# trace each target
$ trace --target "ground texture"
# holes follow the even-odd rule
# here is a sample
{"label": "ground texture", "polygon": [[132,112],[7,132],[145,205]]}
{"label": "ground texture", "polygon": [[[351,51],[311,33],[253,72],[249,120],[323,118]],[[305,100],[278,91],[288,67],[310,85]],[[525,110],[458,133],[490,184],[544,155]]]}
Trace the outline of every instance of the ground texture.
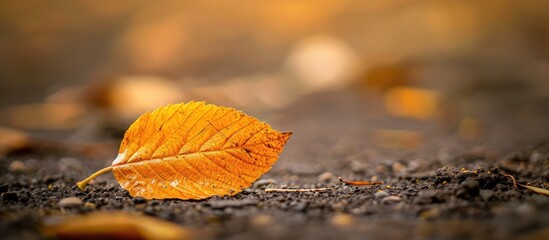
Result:
{"label": "ground texture", "polygon": [[[545,112],[535,112],[529,115],[514,114],[512,105],[502,106],[501,100],[487,101],[477,109],[483,113],[483,135],[477,139],[468,141],[457,139],[454,127],[438,123],[397,119],[383,113],[379,98],[341,92],[330,92],[308,97],[288,108],[273,114],[258,117],[272,124],[275,129],[295,132],[274,168],[249,188],[233,197],[213,197],[202,201],[150,200],[131,196],[117,184],[111,173],[100,177],[83,192],[74,185],[93,172],[109,164],[112,159],[90,160],[68,154],[21,154],[5,157],[0,163],[0,231],[4,239],[29,239],[45,237],[41,230],[53,219],[102,211],[136,212],[162,219],[196,231],[194,238],[213,239],[481,239],[546,239],[549,235],[549,197],[521,187],[515,188],[508,174],[514,176],[520,183],[546,188],[549,181],[549,148]],[[396,127],[422,134],[412,145],[374,137],[387,129]],[[279,192],[265,192],[266,188],[327,188],[321,191],[295,193]],[[368,186],[350,186],[339,181],[338,177],[348,180],[383,181],[382,185]],[[61,199],[75,197],[82,200],[82,204],[60,204]],[[25,162],[23,169],[13,168],[13,161]],[[113,157],[117,147],[113,144]]]}

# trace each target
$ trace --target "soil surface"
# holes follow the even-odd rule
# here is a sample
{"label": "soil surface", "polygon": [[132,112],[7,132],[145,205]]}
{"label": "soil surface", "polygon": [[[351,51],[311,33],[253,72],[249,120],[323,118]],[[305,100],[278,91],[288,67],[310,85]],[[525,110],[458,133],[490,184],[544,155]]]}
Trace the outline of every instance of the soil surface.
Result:
{"label": "soil surface", "polygon": [[[485,112],[483,136],[475,140],[465,141],[456,137],[455,129],[428,122],[397,119],[384,113],[378,98],[343,92],[330,92],[308,97],[291,107],[271,115],[257,116],[272,125],[275,129],[295,132],[273,169],[250,187],[233,197],[214,197],[200,201],[164,200],[148,200],[131,196],[118,185],[110,173],[101,176],[84,191],[80,191],[75,184],[97,170],[110,164],[113,159],[91,160],[68,153],[17,154],[8,156],[0,162],[0,231],[3,239],[35,239],[44,238],[41,228],[55,217],[87,214],[98,211],[114,211],[137,212],[178,224],[186,228],[200,230],[203,234],[194,238],[234,239],[547,239],[549,235],[549,197],[521,187],[515,188],[509,174],[515,177],[519,183],[546,188],[549,181],[549,153],[547,117],[545,112],[538,112],[525,118],[512,114],[516,109],[508,107],[494,107],[499,100],[486,101],[479,108]],[[422,133],[414,147],[388,148],[373,137],[378,130],[395,127]],[[294,193],[282,192],[266,192],[265,188],[327,188],[323,191]],[[350,186],[339,181],[338,177],[348,180],[383,181],[382,185],[368,186]],[[83,203],[67,204],[59,202],[68,197],[78,197]],[[22,167],[13,166],[16,161],[24,163]],[[112,149],[114,157],[117,145],[113,143]]]}

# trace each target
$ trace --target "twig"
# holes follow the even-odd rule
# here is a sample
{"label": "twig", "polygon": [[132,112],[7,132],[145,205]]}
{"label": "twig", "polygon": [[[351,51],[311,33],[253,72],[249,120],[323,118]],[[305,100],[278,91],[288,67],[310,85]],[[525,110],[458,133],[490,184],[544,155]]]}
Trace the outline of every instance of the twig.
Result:
{"label": "twig", "polygon": [[547,195],[549,196],[549,190],[536,187],[532,186],[519,184],[519,185],[532,191],[537,193]]}
{"label": "twig", "polygon": [[288,189],[272,188],[269,188],[265,189],[265,192],[300,192],[298,193],[305,192],[322,192],[327,191],[332,189],[330,188],[318,188],[300,189]]}
{"label": "twig", "polygon": [[376,185],[380,185],[384,183],[381,181],[369,182],[371,181],[354,181],[344,180],[340,177],[338,177],[339,181],[349,185],[359,186]]}
{"label": "twig", "polygon": [[517,185],[517,182],[514,176],[513,176],[509,174],[505,174],[504,176],[511,178],[511,179],[513,183],[513,185],[518,191],[519,189]]}
{"label": "twig", "polygon": [[549,190],[532,186],[520,184],[517,184],[517,182],[515,178],[511,175],[507,174],[504,176],[506,176],[512,179],[514,187],[518,190],[519,190],[518,186],[519,186],[523,187],[532,191],[540,194],[549,195]]}

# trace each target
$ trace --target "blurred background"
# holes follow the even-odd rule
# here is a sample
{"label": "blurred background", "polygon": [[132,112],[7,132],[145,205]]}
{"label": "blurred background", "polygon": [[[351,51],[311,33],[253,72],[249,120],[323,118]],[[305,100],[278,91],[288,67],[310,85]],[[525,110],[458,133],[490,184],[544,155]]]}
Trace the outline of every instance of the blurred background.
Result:
{"label": "blurred background", "polygon": [[239,109],[273,125],[278,130],[295,131],[284,155],[288,162],[317,163],[342,159],[359,171],[369,159],[389,158],[393,162],[406,156],[425,154],[427,159],[436,158],[442,161],[452,149],[462,149],[496,159],[501,149],[547,142],[549,113],[549,2],[541,0],[525,1],[500,0],[466,1],[406,1],[402,0],[366,1],[319,0],[311,1],[217,1],[52,1],[20,0],[16,1],[0,1],[0,138],[0,156],[53,151],[110,161],[126,128],[142,113],[170,103],[198,100]]}

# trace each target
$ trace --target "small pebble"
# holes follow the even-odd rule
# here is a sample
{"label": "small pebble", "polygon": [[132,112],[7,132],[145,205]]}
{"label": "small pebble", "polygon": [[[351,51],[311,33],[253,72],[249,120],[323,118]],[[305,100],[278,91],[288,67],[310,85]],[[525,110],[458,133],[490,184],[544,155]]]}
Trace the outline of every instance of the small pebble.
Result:
{"label": "small pebble", "polygon": [[328,154],[333,157],[340,157],[349,155],[350,152],[351,154],[351,148],[347,146],[339,144],[340,145],[335,145],[331,147],[328,151]]}
{"label": "small pebble", "polygon": [[348,214],[338,213],[333,216],[330,222],[331,222],[332,225],[342,228],[348,228],[354,225],[355,220],[353,216]]}
{"label": "small pebble", "polygon": [[28,167],[27,166],[24,162],[16,160],[18,161],[12,161],[8,168],[10,172],[19,173],[27,172],[28,171]]}
{"label": "small pebble", "polygon": [[333,174],[330,172],[325,172],[319,175],[318,176],[318,181],[321,182],[325,182],[329,181],[333,178]]}
{"label": "small pebble", "polygon": [[384,174],[388,172],[388,170],[387,166],[380,164],[379,164],[374,167],[374,172],[375,172],[379,174]]}
{"label": "small pebble", "polygon": [[368,165],[367,164],[362,162],[363,161],[356,160],[354,160],[350,162],[351,171],[355,173],[364,172],[368,169]]}
{"label": "small pebble", "polygon": [[62,199],[58,202],[58,206],[61,208],[70,208],[79,206],[83,204],[83,202],[80,198],[74,197],[70,197]]}
{"label": "small pebble", "polygon": [[145,209],[145,214],[153,216],[155,215],[155,211],[153,207],[151,206],[147,206]]}
{"label": "small pebble", "polygon": [[480,190],[480,194],[481,198],[485,201],[487,201],[494,195],[494,191],[490,190]]}
{"label": "small pebble", "polygon": [[84,207],[88,208],[89,209],[95,209],[96,207],[97,206],[93,203],[87,202],[85,204],[84,202]]}
{"label": "small pebble", "polygon": [[250,222],[252,225],[262,227],[269,226],[272,222],[273,221],[271,216],[265,214],[261,214],[251,218]]}
{"label": "small pebble", "polygon": [[542,175],[541,178],[543,182],[549,182],[549,171],[545,171]]}
{"label": "small pebble", "polygon": [[391,169],[394,173],[401,173],[405,171],[406,171],[406,167],[403,163],[399,162],[396,162],[392,164]]}
{"label": "small pebble", "polygon": [[527,203],[523,203],[519,205],[514,209],[516,213],[520,214],[521,215],[527,215],[532,214],[535,210],[535,208],[531,205]]}
{"label": "small pebble", "polygon": [[432,209],[428,209],[420,213],[420,218],[426,220],[432,219],[436,219],[440,217],[441,213],[441,210],[438,208],[430,208]]}
{"label": "small pebble", "polygon": [[309,205],[305,202],[292,202],[293,209],[300,212],[304,211],[307,207]]}
{"label": "small pebble", "polygon": [[529,159],[531,163],[541,163],[545,160],[544,155],[537,151],[535,151],[530,155],[530,159]]}
{"label": "small pebble", "polygon": [[389,196],[389,194],[387,192],[383,191],[379,191],[377,192],[373,195],[377,198],[383,198]]}
{"label": "small pebble", "polygon": [[380,201],[383,203],[388,204],[396,203],[402,201],[402,199],[400,197],[396,196],[388,196],[384,198]]}
{"label": "small pebble", "polygon": [[255,188],[259,188],[267,186],[272,184],[276,184],[276,180],[272,179],[261,179],[257,181],[253,184],[254,189]]}
{"label": "small pebble", "polygon": [[340,192],[344,194],[352,194],[354,192],[354,188],[350,186],[344,186],[340,188]]}

